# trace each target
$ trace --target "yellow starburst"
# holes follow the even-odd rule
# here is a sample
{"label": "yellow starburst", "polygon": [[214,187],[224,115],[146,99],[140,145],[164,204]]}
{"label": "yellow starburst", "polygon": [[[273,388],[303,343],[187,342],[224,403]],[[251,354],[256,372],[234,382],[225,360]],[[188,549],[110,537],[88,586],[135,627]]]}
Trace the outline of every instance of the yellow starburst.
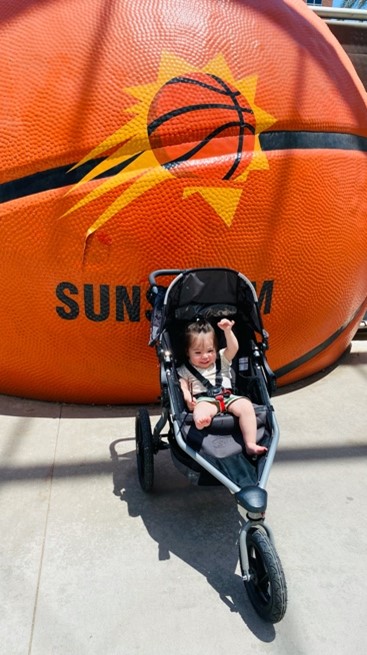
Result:
{"label": "yellow starburst", "polygon": [[[68,215],[123,184],[124,189],[114,202],[110,204],[94,223],[88,229],[86,238],[146,191],[166,180],[175,179],[174,175],[158,161],[150,144],[147,127],[149,110],[153,99],[161,88],[173,78],[193,71],[192,66],[185,60],[169,52],[163,52],[161,60],[157,80],[151,83],[125,88],[126,92],[138,101],[127,111],[133,117],[90,152],[86,157],[73,167],[75,169],[91,161],[108,153],[103,160],[90,170],[70,191],[100,176],[107,175],[114,167],[119,167],[119,171],[105,180],[70,208],[64,215]],[[243,185],[252,170],[266,170],[268,166],[267,158],[260,147],[259,134],[273,124],[276,119],[256,105],[255,100],[257,81],[257,75],[248,76],[239,80],[235,79],[223,55],[219,54],[204,67],[195,71],[217,76],[238,90],[248,101],[255,118],[256,126],[252,156],[245,170],[229,181],[222,182],[221,186],[201,186],[197,181],[193,185],[193,178],[187,178],[187,185],[183,193],[183,199],[197,193],[210,205],[227,226],[231,226],[243,189]]]}

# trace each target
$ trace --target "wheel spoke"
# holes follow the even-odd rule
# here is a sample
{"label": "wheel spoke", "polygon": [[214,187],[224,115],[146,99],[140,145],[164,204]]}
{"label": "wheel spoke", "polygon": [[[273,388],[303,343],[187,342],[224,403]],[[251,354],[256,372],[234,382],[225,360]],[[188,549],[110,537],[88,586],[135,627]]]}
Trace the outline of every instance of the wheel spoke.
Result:
{"label": "wheel spoke", "polygon": [[267,590],[269,586],[269,577],[267,573],[264,573],[264,574],[261,579],[260,577],[258,580],[258,584],[262,589]]}

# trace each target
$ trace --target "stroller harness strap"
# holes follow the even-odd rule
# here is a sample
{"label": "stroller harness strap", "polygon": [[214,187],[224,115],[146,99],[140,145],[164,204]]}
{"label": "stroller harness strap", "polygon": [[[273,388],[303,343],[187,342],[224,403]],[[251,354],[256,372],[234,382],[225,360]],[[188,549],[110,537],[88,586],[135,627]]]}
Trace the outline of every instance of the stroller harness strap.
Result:
{"label": "stroller harness strap", "polygon": [[195,394],[195,398],[206,396],[214,398],[219,404],[219,408],[221,413],[225,412],[225,406],[224,399],[232,394],[232,389],[224,389],[222,386],[221,361],[219,355],[216,359],[216,373],[215,386],[196,369],[192,366],[190,362],[186,360],[185,365],[192,375],[205,386],[206,392]]}

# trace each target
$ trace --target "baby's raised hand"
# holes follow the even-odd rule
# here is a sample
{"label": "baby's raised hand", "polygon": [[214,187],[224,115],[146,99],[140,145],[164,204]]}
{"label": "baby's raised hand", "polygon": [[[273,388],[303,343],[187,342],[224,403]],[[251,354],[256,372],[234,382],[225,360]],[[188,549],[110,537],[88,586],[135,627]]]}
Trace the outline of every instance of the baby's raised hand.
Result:
{"label": "baby's raised hand", "polygon": [[217,323],[218,327],[224,331],[229,330],[227,329],[232,329],[234,322],[235,321],[224,318],[220,321]]}

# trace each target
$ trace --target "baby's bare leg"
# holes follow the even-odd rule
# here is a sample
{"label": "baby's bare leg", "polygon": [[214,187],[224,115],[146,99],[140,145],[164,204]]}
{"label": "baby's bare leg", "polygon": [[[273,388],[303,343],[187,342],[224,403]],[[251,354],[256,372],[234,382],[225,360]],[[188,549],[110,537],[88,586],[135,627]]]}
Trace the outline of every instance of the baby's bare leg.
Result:
{"label": "baby's bare leg", "polygon": [[250,400],[246,398],[239,398],[228,406],[227,411],[238,417],[241,430],[245,444],[246,452],[251,455],[259,455],[266,452],[268,448],[258,445],[256,442],[257,429],[255,412],[252,404]]}
{"label": "baby's bare leg", "polygon": [[205,427],[209,426],[213,418],[217,413],[217,407],[215,403],[207,402],[203,400],[195,405],[193,412],[193,416],[195,425],[198,429],[202,429]]}

